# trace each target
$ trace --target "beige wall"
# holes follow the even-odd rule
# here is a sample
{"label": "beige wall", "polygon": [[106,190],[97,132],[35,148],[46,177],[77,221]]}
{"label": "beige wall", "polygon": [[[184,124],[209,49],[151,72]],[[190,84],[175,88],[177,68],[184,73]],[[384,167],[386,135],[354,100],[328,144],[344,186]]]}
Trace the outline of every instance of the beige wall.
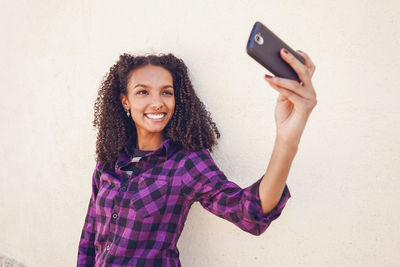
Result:
{"label": "beige wall", "polygon": [[245,47],[250,29],[255,20],[262,21],[294,48],[305,50],[318,66],[313,79],[319,102],[310,118],[288,180],[292,196],[281,216],[261,237],[253,236],[206,211],[197,202],[192,208],[178,244],[183,266],[398,266],[400,242],[399,220],[400,216],[400,112],[399,103],[400,95],[399,68],[400,22],[398,1],[231,1],[74,1],[0,1],[1,34],[0,89],[0,163],[0,252],[31,266],[76,266],[77,248],[91,190],[91,175],[95,165],[95,131],[92,127],[93,106],[99,84],[104,75],[122,52],[173,52],[188,64],[195,88],[221,130],[222,138],[213,158],[228,177],[242,186],[248,186],[263,174],[267,166],[274,139],[274,106],[277,94],[263,79],[264,69],[245,54]]}

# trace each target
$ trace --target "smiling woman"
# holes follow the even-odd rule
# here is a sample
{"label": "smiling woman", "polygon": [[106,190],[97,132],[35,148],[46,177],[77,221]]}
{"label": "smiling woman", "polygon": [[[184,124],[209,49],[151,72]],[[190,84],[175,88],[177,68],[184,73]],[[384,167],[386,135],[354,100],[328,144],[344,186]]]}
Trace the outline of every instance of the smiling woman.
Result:
{"label": "smiling woman", "polygon": [[[291,195],[285,182],[291,161],[294,156],[292,146],[294,140],[280,139],[273,153],[268,171],[248,187],[243,188],[228,179],[215,163],[210,154],[220,135],[218,129],[192,87],[185,63],[171,54],[164,55],[134,56],[123,53],[102,82],[95,105],[94,125],[99,130],[96,143],[97,163],[92,176],[92,191],[79,245],[78,266],[181,266],[177,244],[190,208],[196,200],[208,211],[232,223],[244,231],[257,236],[262,234],[281,213]],[[281,112],[290,112],[293,107],[290,101],[291,95],[286,93],[279,100]],[[297,133],[283,122],[285,131]],[[301,126],[297,118],[292,122],[297,128]],[[289,120],[292,115],[280,114]]]}
{"label": "smiling woman", "polygon": [[[212,120],[204,105],[196,95],[189,78],[187,68],[183,61],[171,54],[163,55],[136,56],[124,53],[120,56],[118,61],[113,65],[101,84],[95,106],[95,115],[93,124],[98,130],[96,147],[97,161],[103,162],[109,169],[113,169],[122,148],[128,140],[132,141],[136,147],[143,149],[155,149],[160,145],[163,139],[167,138],[188,150],[213,149],[220,134],[215,124]],[[165,113],[166,117],[158,120],[157,113]]]}

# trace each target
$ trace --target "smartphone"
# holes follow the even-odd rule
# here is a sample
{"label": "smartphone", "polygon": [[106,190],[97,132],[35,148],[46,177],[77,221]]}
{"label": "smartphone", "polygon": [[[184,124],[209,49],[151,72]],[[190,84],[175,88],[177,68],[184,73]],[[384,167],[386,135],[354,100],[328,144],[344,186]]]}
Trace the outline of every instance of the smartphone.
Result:
{"label": "smartphone", "polygon": [[304,64],[305,62],[303,58],[296,52],[292,49],[270,30],[260,22],[256,22],[253,27],[249,37],[247,45],[246,50],[249,55],[273,74],[276,76],[290,79],[300,81],[299,77],[292,67],[281,58],[280,53],[281,48],[285,48]]}

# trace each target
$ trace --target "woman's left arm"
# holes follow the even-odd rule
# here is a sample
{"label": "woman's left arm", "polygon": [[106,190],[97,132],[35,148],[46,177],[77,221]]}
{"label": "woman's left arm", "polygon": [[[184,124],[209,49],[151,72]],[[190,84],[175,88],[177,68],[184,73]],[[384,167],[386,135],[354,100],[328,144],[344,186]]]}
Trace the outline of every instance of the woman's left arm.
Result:
{"label": "woman's left arm", "polygon": [[296,51],[306,60],[304,65],[288,51],[281,49],[281,56],[297,73],[301,81],[300,83],[294,80],[270,76],[266,75],[265,78],[272,88],[279,92],[275,112],[276,129],[277,129],[274,147],[269,164],[260,184],[259,191],[262,209],[264,214],[270,212],[277,204],[281,198],[292,162],[297,152],[298,146],[304,129],[309,116],[317,103],[315,91],[312,84],[311,79],[315,70],[315,66],[307,54],[298,50]]}

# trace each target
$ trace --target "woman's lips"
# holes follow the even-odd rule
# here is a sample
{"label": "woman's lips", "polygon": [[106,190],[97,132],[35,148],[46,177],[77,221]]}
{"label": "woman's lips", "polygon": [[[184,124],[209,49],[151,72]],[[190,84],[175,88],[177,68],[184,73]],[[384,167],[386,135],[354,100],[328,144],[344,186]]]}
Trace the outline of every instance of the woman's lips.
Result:
{"label": "woman's lips", "polygon": [[161,121],[165,118],[166,114],[167,113],[147,113],[143,115],[147,116],[145,117],[153,121]]}

